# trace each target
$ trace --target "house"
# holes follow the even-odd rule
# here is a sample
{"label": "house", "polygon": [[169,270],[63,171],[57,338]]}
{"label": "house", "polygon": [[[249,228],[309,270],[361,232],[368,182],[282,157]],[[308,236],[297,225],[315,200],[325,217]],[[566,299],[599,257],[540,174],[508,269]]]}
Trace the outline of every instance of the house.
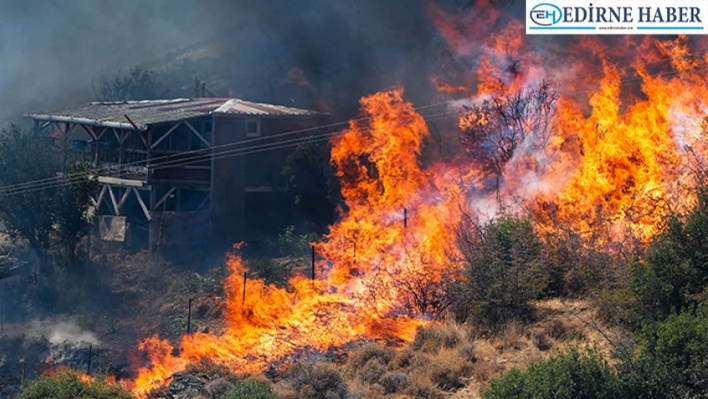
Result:
{"label": "house", "polygon": [[282,219],[283,206],[289,206],[292,201],[286,201],[287,185],[281,173],[286,157],[298,143],[309,140],[308,136],[327,132],[322,128],[326,115],[315,111],[227,98],[180,99],[110,102],[97,102],[53,111],[27,113],[25,117],[33,119],[36,132],[49,130],[59,146],[64,160],[82,159],[88,161],[96,171],[100,189],[92,199],[103,239],[125,241],[158,249],[162,246],[182,245],[214,240],[232,242],[268,232]]}

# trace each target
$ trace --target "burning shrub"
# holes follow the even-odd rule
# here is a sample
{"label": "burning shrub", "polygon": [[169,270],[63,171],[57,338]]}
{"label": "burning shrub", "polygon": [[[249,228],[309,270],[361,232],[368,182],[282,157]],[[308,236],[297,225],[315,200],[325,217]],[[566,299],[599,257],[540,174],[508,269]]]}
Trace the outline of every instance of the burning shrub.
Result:
{"label": "burning shrub", "polygon": [[306,364],[300,363],[288,370],[286,378],[289,383],[299,398],[324,399],[342,399],[346,398],[348,390],[346,385],[339,372],[333,365],[325,363]]}
{"label": "burning shrub", "polygon": [[[551,130],[556,112],[556,103],[560,94],[550,81],[545,81],[537,86],[508,95],[496,95],[481,104],[468,108],[461,122],[463,130],[462,142],[469,155],[479,163],[487,174],[497,177],[496,182],[498,190],[505,166],[512,159],[519,156],[516,152],[519,147],[524,146],[525,152],[541,154],[545,149],[551,134]],[[546,160],[538,158],[542,163]]]}
{"label": "burning shrub", "polygon": [[465,281],[457,285],[459,299],[456,308],[457,318],[463,320],[471,318],[479,327],[499,329],[507,322],[514,319],[529,320],[533,314],[527,302],[539,298],[547,286],[548,279],[542,243],[536,234],[529,220],[511,216],[503,216],[480,226],[471,222],[463,223],[458,231],[458,247],[463,259]]}
{"label": "burning shrub", "polygon": [[43,399],[47,398],[64,399],[73,399],[77,398],[88,399],[131,399],[132,397],[129,393],[118,386],[102,382],[69,369],[59,370],[55,375],[43,375],[31,382],[28,388],[18,396],[18,399]]}

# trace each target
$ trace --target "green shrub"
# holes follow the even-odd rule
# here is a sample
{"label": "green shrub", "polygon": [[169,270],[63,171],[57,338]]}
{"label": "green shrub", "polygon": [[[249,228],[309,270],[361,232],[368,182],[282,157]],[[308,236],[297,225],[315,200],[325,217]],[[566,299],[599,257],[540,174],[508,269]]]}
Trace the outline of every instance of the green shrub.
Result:
{"label": "green shrub", "polygon": [[296,234],[294,226],[288,226],[279,234],[277,244],[277,249],[280,255],[287,256],[304,256],[310,254],[311,248],[311,243],[316,241],[320,238],[318,235],[313,233],[303,234]]}
{"label": "green shrub", "polygon": [[226,399],[277,399],[277,397],[270,386],[267,382],[248,380],[236,384],[223,398]]}
{"label": "green shrub", "polygon": [[268,284],[282,284],[287,281],[290,271],[284,264],[279,263],[268,257],[259,257],[246,260],[246,266],[250,271],[255,273]]}
{"label": "green shrub", "polygon": [[644,337],[641,354],[637,358],[626,362],[620,366],[622,380],[630,392],[635,392],[645,398],[702,398],[708,391],[708,305],[704,304],[696,311],[687,311],[670,316],[656,327],[656,334]]}
{"label": "green shrub", "polygon": [[635,264],[632,268],[631,288],[637,298],[636,310],[641,317],[640,326],[664,320],[668,315],[694,305],[705,298],[708,287],[708,228],[708,189],[699,187],[697,195],[698,200],[696,205],[686,216],[674,215],[667,221],[664,231],[655,238],[650,247],[646,264]]}
{"label": "green shrub", "polygon": [[470,224],[461,226],[458,232],[458,247],[463,257],[464,267],[464,282],[457,286],[459,299],[456,308],[457,318],[463,320],[472,319],[478,326],[497,329],[503,326],[507,321],[530,319],[533,315],[527,302],[539,298],[548,285],[548,273],[546,269],[543,246],[528,219],[523,219],[512,216],[502,216],[481,226]]}
{"label": "green shrub", "polygon": [[492,382],[489,390],[482,395],[484,399],[581,399],[623,398],[623,394],[617,376],[610,370],[605,362],[598,358],[595,354],[581,355],[576,348],[568,352],[554,356],[544,361],[532,365],[525,371],[514,369],[498,380]]}
{"label": "green shrub", "polygon": [[128,399],[133,398],[128,392],[117,386],[108,384],[98,380],[86,381],[82,381],[77,372],[68,369],[60,371],[55,376],[43,375],[31,382],[28,388],[19,395],[17,399],[44,399],[48,398],[57,399]]}

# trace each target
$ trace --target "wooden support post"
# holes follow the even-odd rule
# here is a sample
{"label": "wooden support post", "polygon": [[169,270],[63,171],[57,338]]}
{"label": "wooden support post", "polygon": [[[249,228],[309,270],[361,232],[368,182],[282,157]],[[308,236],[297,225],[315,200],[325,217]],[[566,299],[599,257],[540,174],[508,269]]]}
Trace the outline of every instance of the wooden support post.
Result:
{"label": "wooden support post", "polygon": [[88,358],[87,371],[87,375],[90,375],[91,370],[92,352],[92,344],[89,345]]}
{"label": "wooden support post", "polygon": [[312,280],[315,280],[316,276],[315,259],[315,246],[313,245],[311,245],[311,260],[312,276]]}
{"label": "wooden support post", "polygon": [[246,291],[247,285],[247,272],[244,272],[243,279],[243,285],[242,302],[242,306],[245,310]]}
{"label": "wooden support post", "polygon": [[187,335],[190,335],[191,331],[191,314],[192,302],[192,298],[190,298],[188,302],[188,310],[187,329]]}

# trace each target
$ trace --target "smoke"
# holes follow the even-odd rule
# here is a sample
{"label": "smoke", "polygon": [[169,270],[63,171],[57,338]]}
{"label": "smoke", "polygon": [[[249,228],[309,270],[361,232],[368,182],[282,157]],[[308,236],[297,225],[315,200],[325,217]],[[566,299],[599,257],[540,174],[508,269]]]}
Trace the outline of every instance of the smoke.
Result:
{"label": "smoke", "polygon": [[[4,124],[20,119],[22,113],[47,108],[61,107],[93,100],[92,81],[114,76],[118,70],[138,66],[159,71],[171,96],[193,96],[193,76],[197,76],[221,96],[232,95],[249,99],[312,107],[323,101],[334,103],[335,113],[352,113],[360,96],[398,84],[404,84],[411,99],[426,101],[432,95],[427,77],[442,66],[444,45],[426,16],[427,1],[392,0],[384,2],[369,0],[338,2],[327,0],[278,0],[265,2],[252,0],[207,0],[198,2],[182,0],[127,0],[119,2],[29,0],[21,2],[4,2],[0,7],[0,60],[0,90],[4,94],[0,100],[0,119]],[[292,68],[302,70],[302,77],[296,82],[287,80]],[[465,6],[446,0],[446,8]]]}
{"label": "smoke", "polygon": [[70,345],[98,345],[99,341],[93,333],[82,329],[77,325],[67,321],[48,323],[43,323],[39,321],[30,322],[25,334],[31,338],[44,338],[48,340],[50,344],[55,345],[69,344]]}

